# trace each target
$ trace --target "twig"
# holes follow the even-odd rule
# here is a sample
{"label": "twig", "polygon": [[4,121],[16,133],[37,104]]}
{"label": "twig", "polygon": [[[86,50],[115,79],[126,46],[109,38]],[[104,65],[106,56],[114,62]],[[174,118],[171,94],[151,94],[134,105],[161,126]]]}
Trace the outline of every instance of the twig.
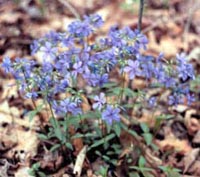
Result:
{"label": "twig", "polygon": [[76,10],[68,1],[69,0],[58,0],[59,2],[69,9],[70,12],[78,19],[80,19],[80,15],[79,14]]}
{"label": "twig", "polygon": [[138,26],[138,30],[141,31],[142,20],[143,12],[144,4],[144,0],[140,0],[140,6],[139,13]]}

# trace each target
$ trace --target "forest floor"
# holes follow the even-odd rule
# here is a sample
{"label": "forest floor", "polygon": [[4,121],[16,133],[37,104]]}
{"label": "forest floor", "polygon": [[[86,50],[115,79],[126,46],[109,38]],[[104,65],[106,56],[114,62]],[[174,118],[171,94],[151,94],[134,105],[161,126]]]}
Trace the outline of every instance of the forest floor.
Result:
{"label": "forest floor", "polygon": [[[185,177],[200,177],[200,70],[200,0],[176,0],[164,1],[150,0],[145,5],[142,23],[142,32],[147,36],[149,41],[148,48],[145,54],[156,56],[162,51],[167,59],[175,57],[177,53],[182,52],[186,53],[190,61],[194,66],[198,81],[194,91],[197,96],[197,100],[190,106],[181,104],[176,107],[165,107],[166,110],[172,114],[174,118],[164,121],[154,141],[159,149],[158,152],[149,151],[152,159],[156,162],[159,158],[166,165],[171,166],[180,170],[180,174]],[[82,16],[86,14],[97,13],[103,17],[105,23],[99,35],[105,36],[111,26],[116,24],[120,27],[128,26],[132,29],[137,28],[138,18],[139,1],[107,0],[90,0],[86,1],[82,0],[68,0],[66,5],[65,0],[42,0],[19,0],[17,1],[5,0],[0,2],[0,62],[6,55],[12,59],[19,57],[30,58],[30,45],[33,40],[41,37],[51,30],[60,31],[64,31],[69,23],[76,19],[76,16]],[[0,71],[0,172],[0,177],[28,177],[28,171],[33,163],[40,162],[40,170],[47,173],[49,177],[64,177],[73,176],[74,164],[66,161],[60,152],[53,153],[44,148],[46,143],[39,139],[37,135],[39,125],[45,125],[48,121],[42,123],[37,121],[29,121],[24,111],[33,109],[31,100],[24,100],[15,87],[10,88],[9,85],[14,83],[14,79],[5,75],[1,69]],[[93,177],[98,176],[95,173],[103,163],[99,158],[94,161],[85,160],[82,169],[82,176],[88,176]],[[152,109],[146,109],[136,116],[140,122],[144,122],[148,124],[151,130],[155,125],[155,121],[152,117]],[[118,166],[110,176],[117,176],[122,177],[127,175],[123,171],[123,155],[117,159],[119,161]],[[85,146],[80,139],[72,143],[75,147],[74,157],[75,160]],[[123,145],[125,154],[128,153],[124,146],[134,140],[130,137],[123,134],[120,141]],[[134,86],[140,88],[144,81],[136,78]],[[161,177],[165,175],[156,170],[152,173],[155,176]],[[74,11],[70,10],[68,3],[76,10]],[[155,114],[159,114],[159,109]]]}

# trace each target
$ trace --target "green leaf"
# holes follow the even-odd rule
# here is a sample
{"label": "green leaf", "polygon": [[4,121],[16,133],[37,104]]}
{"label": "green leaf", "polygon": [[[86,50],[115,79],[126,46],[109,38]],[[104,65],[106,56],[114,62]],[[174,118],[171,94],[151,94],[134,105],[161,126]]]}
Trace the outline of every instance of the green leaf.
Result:
{"label": "green leaf", "polygon": [[69,116],[66,120],[66,124],[69,125],[71,125],[78,126],[80,121],[83,120],[82,117],[78,116]]}
{"label": "green leaf", "polygon": [[95,152],[96,155],[101,156],[102,156],[101,152],[97,150]]}
{"label": "green leaf", "polygon": [[128,174],[130,175],[128,176],[133,177],[140,177],[140,176],[137,172],[133,172]]}
{"label": "green leaf", "polygon": [[103,144],[103,148],[106,149],[108,149],[110,145],[106,140]]}
{"label": "green leaf", "polygon": [[103,86],[103,88],[107,88],[116,87],[117,85],[117,83],[115,82],[111,82],[109,83],[105,83]]}
{"label": "green leaf", "polygon": [[181,177],[181,175],[176,171],[169,171],[168,173],[168,177]]}
{"label": "green leaf", "polygon": [[104,155],[103,154],[102,158],[107,161],[110,161],[110,158],[108,156]]}
{"label": "green leaf", "polygon": [[103,177],[107,177],[108,167],[100,166],[100,168],[98,172],[97,170],[97,174],[102,176]]}
{"label": "green leaf", "polygon": [[139,171],[152,171],[153,169],[145,167],[139,167],[135,166],[131,166],[128,168],[133,169]]}
{"label": "green leaf", "polygon": [[144,157],[142,156],[140,156],[138,164],[139,164],[139,167],[144,167],[146,163],[146,161]]}
{"label": "green leaf", "polygon": [[157,115],[156,119],[160,119],[164,120],[173,118],[174,116],[175,115],[167,114],[162,114],[158,116]]}
{"label": "green leaf", "polygon": [[159,167],[163,172],[167,172],[168,171],[168,167],[164,166],[159,166]]}
{"label": "green leaf", "polygon": [[120,124],[116,123],[115,123],[113,127],[113,129],[117,135],[119,138],[121,133],[121,128]]}
{"label": "green leaf", "polygon": [[106,128],[108,135],[111,131],[112,127],[110,124],[106,123],[105,126],[106,124]]}
{"label": "green leaf", "polygon": [[77,133],[70,138],[72,139],[81,138],[85,136],[83,135],[85,134]]}
{"label": "green leaf", "polygon": [[29,118],[30,123],[36,115],[38,113],[42,110],[43,104],[39,105],[38,108],[37,106],[35,110],[30,111],[27,113]]}
{"label": "green leaf", "polygon": [[132,90],[133,89],[128,88],[124,88],[124,92],[125,96],[128,96],[133,98],[137,96],[137,93]]}
{"label": "green leaf", "polygon": [[129,129],[126,125],[122,124],[121,123],[121,127],[130,134],[135,137],[138,137],[137,131],[136,133],[134,130]]}
{"label": "green leaf", "polygon": [[133,108],[134,106],[134,104],[132,103],[130,104],[129,102],[128,104],[124,104],[123,107],[126,108]]}
{"label": "green leaf", "polygon": [[156,117],[155,127],[154,125],[154,130],[157,131],[158,130],[160,126],[164,119],[165,120],[170,119],[174,117],[173,115],[169,114],[163,114]]}
{"label": "green leaf", "polygon": [[67,142],[66,144],[65,142],[65,146],[71,150],[73,150],[73,147],[71,143]]}
{"label": "green leaf", "polygon": [[34,163],[32,167],[32,169],[36,170],[37,171],[38,170],[40,166],[40,162],[36,162],[38,163]]}
{"label": "green leaf", "polygon": [[159,166],[160,169],[167,174],[168,177],[180,177],[181,175],[179,173],[181,170],[174,168],[173,168],[169,166]]}
{"label": "green leaf", "polygon": [[39,139],[46,140],[48,140],[48,136],[47,136],[44,134],[42,134],[38,133],[37,135]]}
{"label": "green leaf", "polygon": [[28,174],[31,176],[35,177],[36,175],[34,170],[32,169],[28,169]]}
{"label": "green leaf", "polygon": [[54,129],[54,132],[52,133],[54,133],[56,138],[58,138],[62,143],[65,139],[65,136],[64,138],[63,133],[59,124],[58,120],[55,118],[51,117],[50,120],[50,122]]}
{"label": "green leaf", "polygon": [[[143,176],[146,177],[154,177],[152,174],[146,171],[142,171]],[[175,177],[175,176],[174,175],[174,177]]]}
{"label": "green leaf", "polygon": [[110,134],[105,137],[104,138],[97,141],[88,148],[88,150],[90,150],[95,147],[97,147],[112,139],[116,136],[115,135],[113,132],[112,134]]}
{"label": "green leaf", "polygon": [[62,142],[64,139],[64,137],[60,127],[57,127],[54,129],[56,137]]}
{"label": "green leaf", "polygon": [[38,175],[41,177],[48,177],[44,174],[46,173],[40,172],[38,172]]}
{"label": "green leaf", "polygon": [[118,161],[115,159],[111,159],[110,161],[115,167],[117,165]]}
{"label": "green leaf", "polygon": [[100,127],[96,126],[95,128],[94,126],[94,129],[98,137],[102,137],[103,136],[102,131],[102,129]]}
{"label": "green leaf", "polygon": [[109,151],[105,154],[110,155],[114,155],[116,153],[113,151]]}
{"label": "green leaf", "polygon": [[85,134],[77,133],[70,138],[73,139],[85,137],[95,137],[98,135],[94,133],[87,133]]}
{"label": "green leaf", "polygon": [[49,120],[54,129],[57,128],[58,124],[57,120],[53,117],[51,117],[50,120]]}
{"label": "green leaf", "polygon": [[153,137],[151,133],[144,133],[143,136],[148,146],[149,145],[153,142],[152,141]]}
{"label": "green leaf", "polygon": [[159,149],[159,148],[156,144],[152,143],[151,142],[151,146],[154,151],[158,151]]}
{"label": "green leaf", "polygon": [[52,146],[50,150],[52,152],[58,149],[61,145],[60,144],[56,144]]}
{"label": "green leaf", "polygon": [[144,133],[148,133],[149,132],[149,128],[146,123],[141,123],[140,126]]}
{"label": "green leaf", "polygon": [[116,87],[110,90],[112,94],[113,92],[115,95],[119,95],[121,93],[122,89],[121,87]]}
{"label": "green leaf", "polygon": [[63,129],[66,134],[68,129],[69,124],[68,126],[66,119],[67,121],[67,117],[65,115],[64,120],[64,122],[63,120],[61,125],[63,126]]}
{"label": "green leaf", "polygon": [[38,110],[32,110],[34,111],[30,111],[28,112],[29,122],[31,122],[38,112],[36,111]]}
{"label": "green leaf", "polygon": [[86,113],[80,116],[83,116],[80,118],[85,119],[90,119],[101,118],[101,113],[98,111],[90,111]]}

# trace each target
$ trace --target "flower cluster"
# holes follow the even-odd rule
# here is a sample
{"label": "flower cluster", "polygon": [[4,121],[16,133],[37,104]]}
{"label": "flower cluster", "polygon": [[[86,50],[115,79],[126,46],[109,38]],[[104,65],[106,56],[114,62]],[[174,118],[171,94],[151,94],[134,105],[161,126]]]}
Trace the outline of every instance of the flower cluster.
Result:
{"label": "flower cluster", "polygon": [[[149,56],[145,56],[141,54],[141,50],[145,50],[148,43],[147,37],[137,30],[133,30],[128,27],[119,30],[116,26],[112,27],[106,37],[98,38],[93,42],[91,36],[95,36],[96,30],[102,26],[103,22],[102,18],[98,15],[84,16],[83,21],[79,20],[72,22],[68,27],[66,31],[62,33],[52,32],[37,40],[35,40],[31,46],[32,55],[38,52],[42,54],[43,62],[39,62],[22,58],[18,58],[12,63],[9,57],[4,58],[2,65],[5,72],[13,75],[19,84],[21,93],[27,98],[35,99],[42,98],[48,102],[52,107],[57,115],[71,114],[76,115],[82,113],[81,104],[81,99],[80,95],[76,93],[74,88],[78,89],[78,83],[80,79],[85,81],[87,85],[93,88],[101,88],[105,84],[110,82],[110,72],[114,69],[118,67],[121,74],[127,74],[131,81],[136,77],[142,77],[149,83],[148,85],[158,84],[162,87],[172,90],[172,93],[169,97],[169,105],[175,105],[181,103],[184,95],[186,95],[189,105],[194,99],[188,88],[188,81],[194,78],[194,71],[192,65],[187,63],[186,58],[184,54],[177,55],[177,59],[173,63],[169,63],[164,60],[163,53],[156,58]],[[106,100],[106,93],[102,93],[93,97],[94,104],[92,108],[101,112],[103,121],[104,120],[109,124],[120,120],[120,112],[119,103],[108,103]],[[154,97],[148,102],[152,105],[155,105],[156,97]],[[65,98],[58,99],[61,93],[68,93]]]}

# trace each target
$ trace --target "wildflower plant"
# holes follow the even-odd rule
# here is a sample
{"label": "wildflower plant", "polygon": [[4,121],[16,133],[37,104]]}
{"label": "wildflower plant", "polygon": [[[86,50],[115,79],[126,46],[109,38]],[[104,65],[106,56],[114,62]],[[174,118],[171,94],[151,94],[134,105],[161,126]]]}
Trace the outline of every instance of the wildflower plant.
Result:
{"label": "wildflower plant", "polygon": [[[31,54],[42,53],[42,62],[34,60],[22,58],[16,58],[13,62],[8,56],[3,59],[2,67],[6,73],[11,73],[16,80],[21,94],[28,99],[32,99],[37,111],[32,114],[32,117],[43,108],[38,109],[35,101],[42,98],[44,102],[50,108],[51,112],[50,122],[52,126],[50,133],[42,138],[50,138],[55,137],[61,142],[52,149],[65,145],[73,151],[72,139],[80,137],[85,138],[85,143],[89,143],[88,152],[96,147],[103,145],[106,150],[109,146],[108,142],[116,137],[120,137],[122,130],[127,131],[134,136],[140,136],[135,131],[128,128],[122,119],[122,117],[131,121],[130,110],[134,109],[135,104],[147,105],[151,108],[155,109],[160,104],[160,100],[159,96],[155,95],[150,98],[145,98],[146,89],[160,88],[171,91],[168,97],[168,106],[174,106],[183,103],[185,98],[190,106],[195,99],[189,88],[190,84],[190,80],[194,80],[195,76],[193,66],[188,63],[185,54],[177,54],[176,59],[172,60],[165,60],[163,53],[156,57],[144,55],[148,42],[147,37],[139,31],[126,27],[119,29],[115,26],[110,29],[107,36],[99,38],[97,36],[98,29],[103,25],[103,19],[98,15],[92,15],[88,16],[84,16],[83,20],[77,20],[73,22],[67,27],[66,31],[61,33],[55,32],[51,32],[41,38],[34,41],[31,46]],[[137,78],[143,78],[146,83],[146,87],[141,90],[134,90],[128,86],[127,82],[131,82]],[[148,127],[142,124],[144,139],[148,146],[151,145],[153,137],[150,133]],[[90,110],[84,110],[83,105],[85,102],[85,97],[92,103]],[[76,130],[82,129],[81,133],[71,135],[69,130],[72,125]],[[112,72],[119,71],[117,76],[121,82],[113,80]],[[93,120],[93,127],[88,126],[84,129],[84,125]],[[79,83],[85,83],[86,87],[81,87]],[[91,129],[92,133],[88,133]]]}

